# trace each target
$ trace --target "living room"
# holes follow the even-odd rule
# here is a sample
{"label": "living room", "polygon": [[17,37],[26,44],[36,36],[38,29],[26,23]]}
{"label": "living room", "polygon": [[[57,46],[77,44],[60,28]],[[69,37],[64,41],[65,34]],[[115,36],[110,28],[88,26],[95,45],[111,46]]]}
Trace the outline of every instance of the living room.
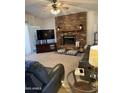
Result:
{"label": "living room", "polygon": [[[93,1],[88,0],[80,1],[82,0],[72,1],[68,0],[68,2],[65,1],[67,0],[58,0],[63,2],[62,7],[65,7],[64,12],[62,11],[57,15],[52,14],[47,7],[48,1],[40,0],[42,1],[37,0],[35,1],[31,0],[26,0],[25,22],[25,27],[26,33],[25,31],[26,36],[25,43],[25,50],[26,60],[34,61],[38,62],[46,67],[54,68],[57,64],[62,64],[64,67],[64,78],[62,82],[62,86],[65,88],[66,92],[65,92],[63,88],[59,88],[59,93],[65,93],[69,93],[71,89],[68,83],[68,79],[67,78],[70,72],[77,68],[85,68],[87,65],[82,64],[82,61],[86,61],[88,64],[89,60],[89,55],[90,47],[93,46],[97,45],[98,39],[98,27],[97,29],[98,21],[98,9],[97,11],[98,4],[97,0],[93,0]],[[54,38],[46,39],[48,38],[42,39],[38,39],[38,31],[46,31],[46,30],[50,31],[52,30],[54,34]],[[48,44],[50,48],[49,50],[48,48]],[[86,6],[83,7],[84,3]],[[40,8],[40,9],[37,8],[41,7]],[[74,4],[75,6],[72,5]],[[37,11],[35,10],[38,9]],[[89,64],[88,67],[90,66]]]}
{"label": "living room", "polygon": [[[124,33],[123,35],[124,29],[123,23],[124,17],[124,12],[122,11],[123,7],[124,9],[123,0],[98,0],[98,31],[99,29],[98,36],[98,53],[99,57],[98,58],[99,63],[98,64],[98,93],[124,93],[123,85],[124,79],[123,70],[124,72],[124,58],[123,56],[124,46],[123,42],[124,38]],[[28,23],[27,21],[25,22],[25,0],[1,0],[0,6],[1,12],[0,18],[1,22],[1,30],[0,39],[1,43],[0,50],[1,58],[0,71],[1,75],[0,80],[0,93],[25,93],[25,40],[25,23]],[[51,81],[61,80],[63,81],[63,65],[59,65],[58,70],[57,68],[57,73],[62,71],[61,75],[58,80],[56,79]],[[39,54],[44,54],[43,61],[45,57],[46,59],[47,61],[49,57],[44,55],[47,54],[52,53],[53,52],[36,53],[36,49],[32,49],[35,50],[31,53],[41,55]],[[59,85],[60,90],[56,92],[66,93],[69,92],[65,90],[67,88],[63,88],[63,84],[62,86]],[[32,23],[38,23],[31,26],[38,28],[35,26],[39,24],[40,24],[39,19],[45,19],[43,18],[39,18],[36,22],[32,21]],[[81,57],[76,55],[76,56],[61,54],[59,54],[60,56],[64,55],[63,60],[68,56],[73,57]],[[76,6],[80,5],[85,8],[85,4],[80,4],[80,3],[87,0],[83,0],[80,0],[82,1]],[[71,70],[68,74],[69,77],[73,77],[70,75],[78,76],[74,73],[72,75]],[[78,0],[72,0],[73,4],[77,4]],[[59,86],[58,85],[54,83],[52,89],[55,89],[55,85]],[[47,11],[43,12],[39,9],[42,14],[49,11]],[[76,65],[74,69],[74,70],[78,71]],[[84,55],[82,52],[82,56],[84,59]],[[75,88],[71,86],[71,90]],[[50,93],[54,93],[54,92],[50,90]],[[31,1],[38,1],[36,0],[28,0]],[[72,1],[70,0],[65,0],[70,2]],[[38,87],[36,88],[34,87],[33,89],[38,89]],[[94,1],[92,0],[88,0],[86,1]],[[40,91],[42,87],[39,87]],[[41,30],[42,28],[37,27]],[[33,16],[30,12],[29,14]],[[76,63],[78,62],[75,59]],[[80,72],[83,72],[82,69]],[[83,73],[82,73],[83,76],[85,74]],[[73,85],[73,82],[70,84]],[[53,17],[49,17],[47,18],[51,18]],[[50,63],[54,63],[53,61]],[[80,73],[78,74],[80,75],[82,74]],[[71,80],[75,78],[73,78],[72,79],[68,79]],[[52,73],[55,75],[57,74]],[[64,77],[67,78],[65,75]],[[49,13],[51,13],[50,10]],[[37,58],[37,56],[34,57]],[[39,0],[42,1],[44,0]],[[42,57],[41,60],[42,62]],[[61,58],[60,61],[61,63]],[[68,63],[70,62],[65,62]],[[70,67],[73,65],[69,66]]]}

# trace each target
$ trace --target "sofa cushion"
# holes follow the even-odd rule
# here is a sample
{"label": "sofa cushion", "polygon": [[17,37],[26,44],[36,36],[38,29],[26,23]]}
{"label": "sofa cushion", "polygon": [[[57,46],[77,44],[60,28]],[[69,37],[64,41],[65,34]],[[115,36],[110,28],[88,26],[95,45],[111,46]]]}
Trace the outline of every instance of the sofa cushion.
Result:
{"label": "sofa cushion", "polygon": [[32,73],[33,73],[33,74],[37,79],[43,83],[43,85],[46,85],[48,83],[49,79],[48,74],[44,66],[38,62],[33,62],[35,63],[30,64],[30,68],[27,70]]}
{"label": "sofa cushion", "polygon": [[35,76],[31,73],[26,72],[25,74],[25,78],[26,90],[29,91],[41,91],[42,89],[43,84],[40,82],[39,81]]}

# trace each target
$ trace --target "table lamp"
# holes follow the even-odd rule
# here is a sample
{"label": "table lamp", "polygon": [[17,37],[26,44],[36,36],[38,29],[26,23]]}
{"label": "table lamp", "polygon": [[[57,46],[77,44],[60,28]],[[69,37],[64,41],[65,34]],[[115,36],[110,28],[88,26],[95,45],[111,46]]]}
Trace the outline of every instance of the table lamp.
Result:
{"label": "table lamp", "polygon": [[98,66],[98,45],[94,45],[96,46],[91,46],[90,50],[89,63],[93,66],[97,68]]}
{"label": "table lamp", "polygon": [[[98,72],[97,73],[98,69],[98,45],[93,45],[95,46],[91,46],[90,49],[89,63],[90,64],[93,66],[94,66],[94,70],[97,74]],[[96,80],[95,86],[98,88],[98,80]],[[98,79],[98,78],[95,74],[95,78]],[[94,76],[93,75],[93,77],[94,77]]]}

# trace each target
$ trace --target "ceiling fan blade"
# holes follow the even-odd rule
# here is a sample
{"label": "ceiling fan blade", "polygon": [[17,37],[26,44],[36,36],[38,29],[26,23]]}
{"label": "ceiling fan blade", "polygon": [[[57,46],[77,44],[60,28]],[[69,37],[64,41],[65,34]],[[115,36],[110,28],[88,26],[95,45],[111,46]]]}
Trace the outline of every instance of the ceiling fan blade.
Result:
{"label": "ceiling fan blade", "polygon": [[64,3],[69,6],[72,7],[73,7],[86,10],[97,10],[98,9],[98,5],[94,3],[95,4],[90,3],[86,3],[88,4],[81,2],[83,3],[75,2],[77,3],[66,1],[62,2],[64,1],[61,2]]}
{"label": "ceiling fan blade", "polygon": [[61,2],[58,2],[56,3],[58,8],[69,9],[69,7],[67,6],[65,6],[65,4]]}
{"label": "ceiling fan blade", "polygon": [[61,7],[64,9],[68,10],[70,8],[68,7]]}
{"label": "ceiling fan blade", "polygon": [[84,4],[98,4],[98,0],[61,0],[61,2],[65,3],[69,3],[67,4],[72,3],[75,4],[73,3]]}

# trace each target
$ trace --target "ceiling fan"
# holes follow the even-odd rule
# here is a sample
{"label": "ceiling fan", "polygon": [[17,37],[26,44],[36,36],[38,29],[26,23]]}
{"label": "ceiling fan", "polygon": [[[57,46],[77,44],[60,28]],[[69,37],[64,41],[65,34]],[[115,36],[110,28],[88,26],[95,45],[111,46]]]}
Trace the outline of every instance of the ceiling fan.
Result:
{"label": "ceiling fan", "polygon": [[[89,4],[89,0],[87,1],[88,0],[83,0],[83,2],[79,1],[81,0],[75,0],[77,1],[73,0],[75,1],[71,0],[73,1],[68,0],[70,1],[62,0],[47,0],[45,1],[49,1],[50,4],[47,6],[49,7],[52,14],[56,15],[60,13],[61,12],[66,13],[65,10],[71,9],[73,8],[72,7],[76,9],[82,10],[86,10],[84,11],[89,10],[87,8],[83,8],[81,7],[82,5],[85,6],[85,4]],[[71,8],[69,8],[70,6]],[[93,1],[94,1],[95,0],[93,0]],[[92,3],[92,2],[91,1],[91,3]]]}
{"label": "ceiling fan", "polygon": [[62,6],[64,5],[64,4],[58,0],[47,0],[51,2],[51,4],[49,5],[51,8],[51,13],[55,15],[59,14],[62,10],[63,9],[69,9],[69,7]]}
{"label": "ceiling fan", "polygon": [[40,17],[41,16],[54,16],[50,14],[54,14],[55,16],[58,15],[58,16],[61,15],[66,15],[68,14],[82,12],[91,10],[95,11],[93,10],[97,11],[98,9],[98,0],[25,0],[26,2],[26,8],[25,8],[27,12],[32,13],[33,13],[38,16]]}

